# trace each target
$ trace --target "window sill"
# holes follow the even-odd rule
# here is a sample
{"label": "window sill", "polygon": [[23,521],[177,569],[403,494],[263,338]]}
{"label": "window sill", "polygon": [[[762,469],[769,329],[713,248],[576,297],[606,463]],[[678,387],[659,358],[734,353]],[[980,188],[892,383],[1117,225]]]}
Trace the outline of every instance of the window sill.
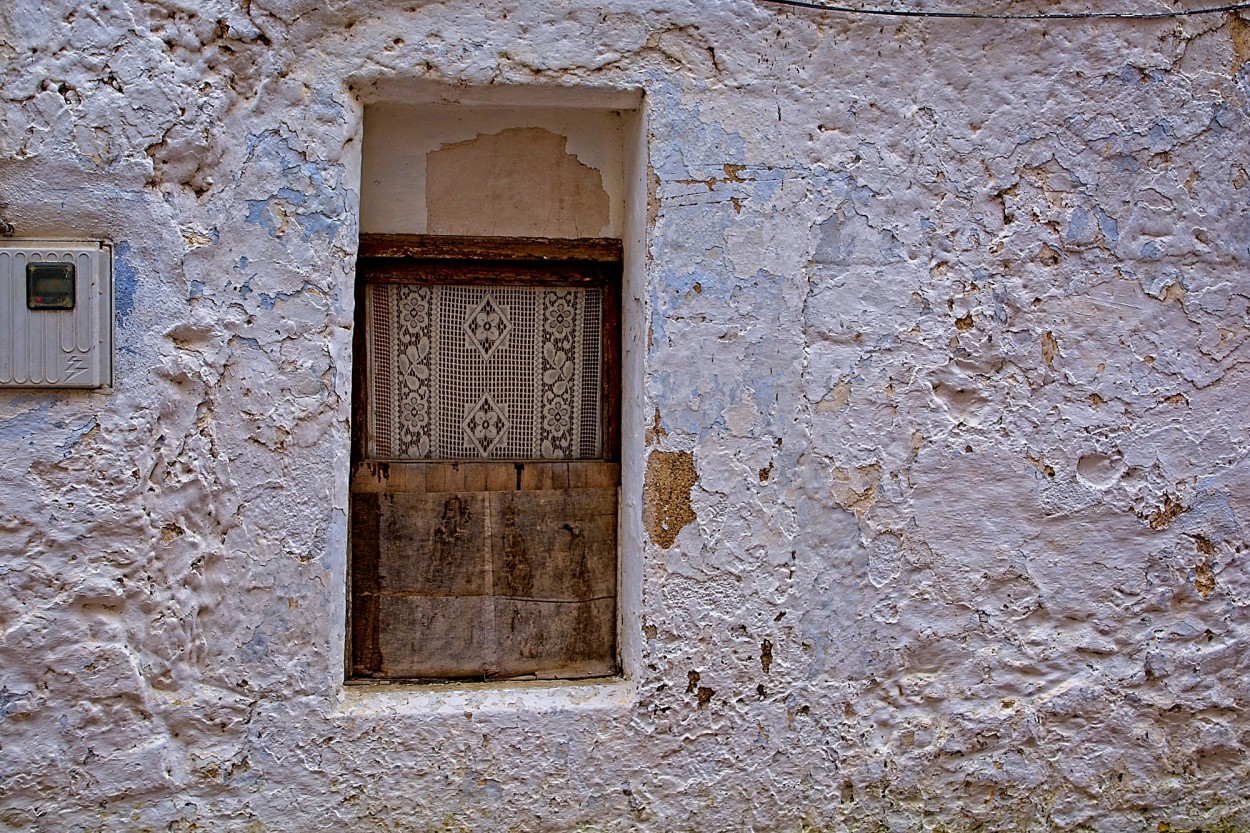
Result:
{"label": "window sill", "polygon": [[636,689],[631,681],[618,677],[587,680],[560,681],[542,680],[482,683],[390,684],[366,684],[350,683],[344,686],[335,714],[357,718],[380,717],[407,714],[438,715],[462,715],[466,713],[534,713],[562,711],[625,713],[635,702]]}

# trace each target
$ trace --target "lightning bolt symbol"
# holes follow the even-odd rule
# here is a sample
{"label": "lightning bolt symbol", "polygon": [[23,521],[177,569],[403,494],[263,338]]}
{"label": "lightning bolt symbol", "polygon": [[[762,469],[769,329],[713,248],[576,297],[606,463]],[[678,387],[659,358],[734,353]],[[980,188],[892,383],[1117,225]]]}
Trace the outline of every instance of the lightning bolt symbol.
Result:
{"label": "lightning bolt symbol", "polygon": [[81,354],[75,353],[71,353],[67,359],[65,368],[66,372],[65,381],[73,381],[75,378],[88,370],[87,366],[84,362]]}

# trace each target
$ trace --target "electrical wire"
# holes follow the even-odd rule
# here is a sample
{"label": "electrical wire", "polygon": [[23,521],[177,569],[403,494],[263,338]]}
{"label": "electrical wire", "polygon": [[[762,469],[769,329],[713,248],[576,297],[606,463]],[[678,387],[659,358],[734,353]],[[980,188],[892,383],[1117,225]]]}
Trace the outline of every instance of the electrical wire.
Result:
{"label": "electrical wire", "polygon": [[1080,20],[1103,19],[1136,20],[1155,20],[1212,14],[1250,9],[1250,2],[1231,3],[1219,6],[1161,12],[1089,12],[1002,14],[992,13],[941,11],[896,10],[875,8],[858,8],[809,2],[805,0],[760,0],[775,4],[854,15],[917,18],[944,18],[986,20]]}

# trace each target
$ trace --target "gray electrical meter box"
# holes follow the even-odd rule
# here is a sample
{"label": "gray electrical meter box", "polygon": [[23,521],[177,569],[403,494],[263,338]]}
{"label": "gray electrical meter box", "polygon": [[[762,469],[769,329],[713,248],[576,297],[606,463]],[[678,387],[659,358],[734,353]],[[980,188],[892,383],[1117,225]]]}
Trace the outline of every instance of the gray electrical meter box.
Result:
{"label": "gray electrical meter box", "polygon": [[97,241],[64,241],[0,239],[0,387],[45,388],[97,388],[112,385],[113,343],[113,286],[111,245]]}

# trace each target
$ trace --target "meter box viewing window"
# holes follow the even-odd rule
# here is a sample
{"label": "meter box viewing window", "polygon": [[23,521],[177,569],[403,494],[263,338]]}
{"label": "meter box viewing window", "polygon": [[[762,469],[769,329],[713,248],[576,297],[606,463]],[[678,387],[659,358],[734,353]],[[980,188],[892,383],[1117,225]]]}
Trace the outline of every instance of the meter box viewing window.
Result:
{"label": "meter box viewing window", "polygon": [[110,245],[96,241],[0,240],[0,387],[45,388],[99,388],[112,384],[113,308],[112,251]]}

